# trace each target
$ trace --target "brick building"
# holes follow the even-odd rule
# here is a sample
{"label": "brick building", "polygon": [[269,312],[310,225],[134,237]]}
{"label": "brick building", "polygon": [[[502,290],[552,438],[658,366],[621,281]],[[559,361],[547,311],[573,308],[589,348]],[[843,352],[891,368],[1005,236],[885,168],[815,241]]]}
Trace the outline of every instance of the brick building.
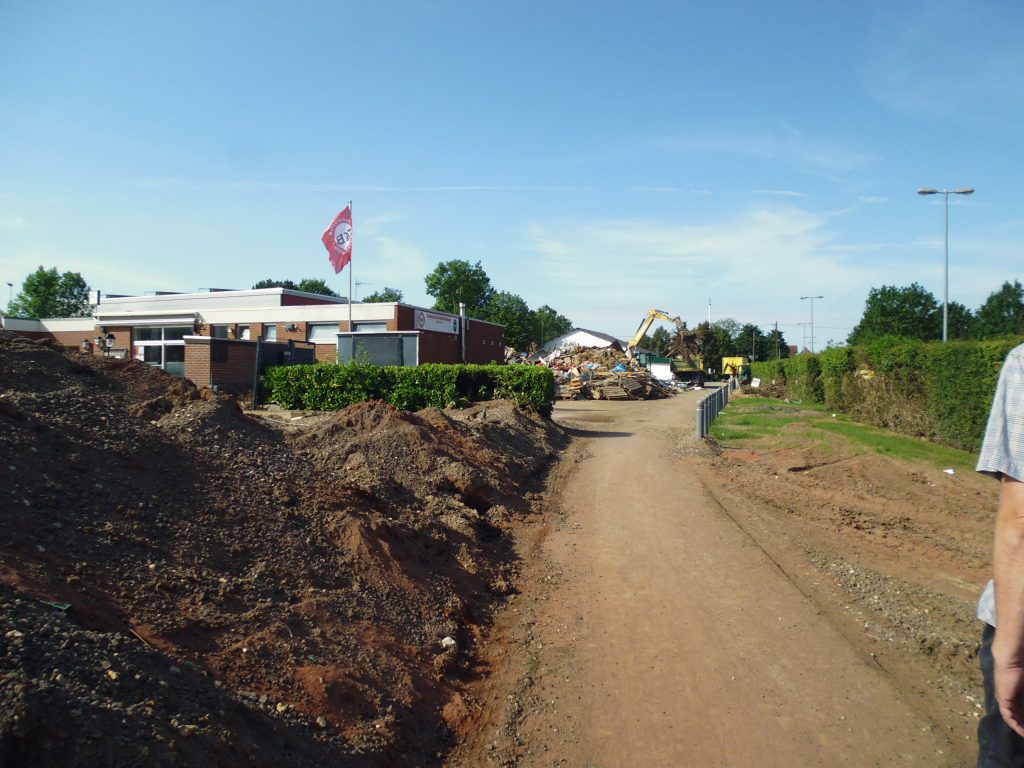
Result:
{"label": "brick building", "polygon": [[[61,345],[99,354],[134,358],[205,385],[239,381],[243,371],[250,382],[257,353],[267,355],[262,364],[310,359],[325,363],[343,359],[380,348],[405,350],[397,359],[402,364],[471,362],[475,364],[504,361],[504,326],[400,303],[352,303],[351,308],[345,299],[280,288],[247,290],[214,290],[190,294],[167,293],[139,296],[106,296],[93,292],[90,317],[37,319],[3,318],[3,329],[34,338],[51,338]],[[379,362],[397,362],[387,357]]]}

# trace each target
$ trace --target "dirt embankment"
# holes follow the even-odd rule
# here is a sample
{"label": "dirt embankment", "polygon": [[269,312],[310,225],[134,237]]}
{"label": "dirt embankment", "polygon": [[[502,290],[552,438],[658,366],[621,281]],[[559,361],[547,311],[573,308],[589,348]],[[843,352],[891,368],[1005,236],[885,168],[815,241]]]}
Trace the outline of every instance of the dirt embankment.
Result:
{"label": "dirt embankment", "polygon": [[465,684],[482,674],[475,650],[495,606],[513,589],[517,564],[509,530],[535,503],[545,469],[562,440],[557,430],[501,401],[459,411],[404,413],[375,402],[316,419],[257,420],[244,416],[233,399],[211,394],[140,363],[86,357],[0,333],[0,470],[4,475],[0,541],[0,763],[15,765],[342,765],[435,764],[472,711]]}

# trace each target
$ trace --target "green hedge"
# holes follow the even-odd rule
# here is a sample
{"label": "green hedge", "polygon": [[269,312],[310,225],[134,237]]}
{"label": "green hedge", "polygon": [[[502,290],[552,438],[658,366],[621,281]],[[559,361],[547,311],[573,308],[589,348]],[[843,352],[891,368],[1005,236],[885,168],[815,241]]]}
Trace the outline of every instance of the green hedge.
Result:
{"label": "green hedge", "polygon": [[774,381],[791,398],[826,405],[829,409],[846,413],[857,419],[900,432],[924,437],[969,451],[975,451],[980,445],[999,372],[1007,353],[1024,340],[1016,337],[976,342],[922,342],[896,337],[882,337],[865,346],[830,349],[816,355],[806,354],[787,359],[754,363],[751,374],[766,383]]}
{"label": "green hedge", "polygon": [[265,400],[291,409],[338,410],[352,404],[369,400],[383,400],[403,410],[413,411],[428,407],[443,407],[493,399],[510,399],[545,416],[551,415],[554,398],[554,376],[550,369],[542,366],[516,365],[454,365],[426,364],[414,367],[379,366],[352,363],[282,366],[269,367],[260,381]]}

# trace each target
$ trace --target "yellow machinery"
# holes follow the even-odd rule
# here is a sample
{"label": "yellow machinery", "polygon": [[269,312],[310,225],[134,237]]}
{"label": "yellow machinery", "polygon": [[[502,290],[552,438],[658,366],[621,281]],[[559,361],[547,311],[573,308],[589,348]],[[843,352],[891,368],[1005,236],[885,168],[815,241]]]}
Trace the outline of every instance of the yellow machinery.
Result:
{"label": "yellow machinery", "polygon": [[628,343],[625,351],[627,356],[631,359],[635,356],[635,349],[640,343],[655,320],[661,320],[675,324],[678,332],[679,326],[685,327],[680,318],[676,316],[671,316],[662,310],[654,309],[650,309],[634,335]]}
{"label": "yellow machinery", "polygon": [[744,383],[749,383],[751,374],[750,359],[745,356],[722,357],[722,375],[729,377],[735,377]]}
{"label": "yellow machinery", "polygon": [[650,309],[627,345],[626,356],[632,360],[635,356],[635,350],[656,319],[675,324],[676,331],[670,344],[671,370],[678,379],[690,381],[699,386],[703,386],[703,360],[701,356],[701,337],[687,329],[686,323],[677,316],[672,316],[662,310]]}

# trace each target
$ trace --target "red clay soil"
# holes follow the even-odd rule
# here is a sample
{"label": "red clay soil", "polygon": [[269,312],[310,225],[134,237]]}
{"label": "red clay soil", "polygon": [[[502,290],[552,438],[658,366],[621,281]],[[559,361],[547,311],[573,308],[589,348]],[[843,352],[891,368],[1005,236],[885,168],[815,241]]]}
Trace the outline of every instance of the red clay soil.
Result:
{"label": "red clay soil", "polygon": [[461,691],[483,672],[474,650],[496,607],[511,590],[518,566],[509,531],[539,497],[543,475],[562,438],[553,426],[504,402],[478,404],[462,411],[403,413],[379,402],[312,419],[252,419],[231,398],[204,391],[141,363],[89,357],[0,332],[0,618],[0,764],[26,766],[167,765],[363,766],[437,764],[470,713]]}

